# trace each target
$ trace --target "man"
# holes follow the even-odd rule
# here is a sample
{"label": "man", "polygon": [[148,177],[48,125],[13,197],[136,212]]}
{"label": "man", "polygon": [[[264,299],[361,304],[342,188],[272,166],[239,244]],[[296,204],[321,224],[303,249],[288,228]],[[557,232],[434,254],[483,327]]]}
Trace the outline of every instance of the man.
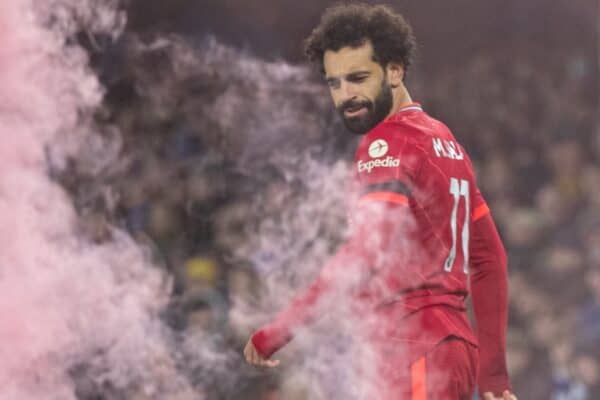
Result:
{"label": "man", "polygon": [[[244,351],[247,362],[258,366],[276,367],[280,361],[270,359],[271,355],[291,340],[297,329],[315,320],[323,312],[324,299],[334,294],[341,301],[349,301],[364,325],[364,336],[376,353],[375,373],[380,377],[368,399],[459,400],[471,399],[477,385],[483,399],[517,400],[511,391],[505,360],[505,333],[507,321],[507,278],[506,255],[488,208],[477,187],[471,163],[465,151],[445,125],[427,115],[419,104],[413,103],[403,80],[414,56],[416,44],[411,28],[401,15],[384,6],[352,4],[336,6],[325,11],[320,24],[306,41],[306,54],[322,68],[333,100],[348,130],[363,136],[356,153],[355,177],[362,196],[352,214],[352,234],[322,270],[315,282],[272,322],[255,333],[248,342]],[[477,335],[472,331],[466,315],[465,299],[470,292],[473,301]]]}

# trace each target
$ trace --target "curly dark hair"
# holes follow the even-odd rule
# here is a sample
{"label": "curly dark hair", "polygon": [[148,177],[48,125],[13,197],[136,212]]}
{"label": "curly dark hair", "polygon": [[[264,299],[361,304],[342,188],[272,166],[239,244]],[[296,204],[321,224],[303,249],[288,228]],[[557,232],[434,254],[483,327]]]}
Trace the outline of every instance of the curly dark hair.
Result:
{"label": "curly dark hair", "polygon": [[304,46],[306,55],[311,62],[319,64],[323,72],[323,55],[328,50],[337,51],[344,47],[359,47],[369,41],[373,44],[374,51],[374,60],[384,67],[391,62],[400,63],[406,71],[414,60],[417,44],[411,26],[401,14],[397,13],[387,6],[383,5],[372,5],[361,3],[337,4],[327,9],[324,13],[319,24],[305,41]]}

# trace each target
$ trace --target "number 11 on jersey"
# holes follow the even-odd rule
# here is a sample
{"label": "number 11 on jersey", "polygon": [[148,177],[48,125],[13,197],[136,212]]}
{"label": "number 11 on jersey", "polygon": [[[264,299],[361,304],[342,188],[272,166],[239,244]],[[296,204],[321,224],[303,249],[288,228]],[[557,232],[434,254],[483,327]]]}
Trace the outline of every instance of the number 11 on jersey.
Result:
{"label": "number 11 on jersey", "polygon": [[452,246],[444,267],[445,271],[451,272],[455,262],[457,247],[457,234],[458,228],[457,224],[458,210],[461,197],[464,197],[465,201],[465,219],[462,226],[461,235],[462,250],[464,262],[463,263],[463,271],[466,275],[468,272],[469,248],[469,230],[470,208],[469,183],[467,180],[460,180],[456,178],[451,178],[450,183],[450,193],[454,199],[454,204],[451,216],[450,224],[452,236]]}

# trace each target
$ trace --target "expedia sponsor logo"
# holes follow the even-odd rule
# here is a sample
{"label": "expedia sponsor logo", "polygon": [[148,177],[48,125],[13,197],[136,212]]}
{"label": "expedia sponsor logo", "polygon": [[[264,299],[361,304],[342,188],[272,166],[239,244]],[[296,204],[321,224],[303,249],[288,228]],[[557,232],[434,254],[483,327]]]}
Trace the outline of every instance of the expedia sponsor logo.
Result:
{"label": "expedia sponsor logo", "polygon": [[388,158],[383,159],[379,159],[371,160],[366,162],[362,161],[362,160],[358,162],[358,172],[364,172],[370,173],[375,168],[395,168],[400,166],[400,161],[398,158],[394,158],[390,156],[386,157]]}

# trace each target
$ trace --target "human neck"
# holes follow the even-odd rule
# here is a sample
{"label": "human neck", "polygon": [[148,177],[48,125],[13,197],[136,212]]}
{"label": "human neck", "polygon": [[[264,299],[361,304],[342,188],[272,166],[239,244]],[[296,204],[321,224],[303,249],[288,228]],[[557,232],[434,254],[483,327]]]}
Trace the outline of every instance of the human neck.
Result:
{"label": "human neck", "polygon": [[397,88],[393,89],[393,105],[391,110],[387,117],[389,117],[397,113],[401,109],[405,107],[413,102],[409,92],[404,84],[400,84]]}

